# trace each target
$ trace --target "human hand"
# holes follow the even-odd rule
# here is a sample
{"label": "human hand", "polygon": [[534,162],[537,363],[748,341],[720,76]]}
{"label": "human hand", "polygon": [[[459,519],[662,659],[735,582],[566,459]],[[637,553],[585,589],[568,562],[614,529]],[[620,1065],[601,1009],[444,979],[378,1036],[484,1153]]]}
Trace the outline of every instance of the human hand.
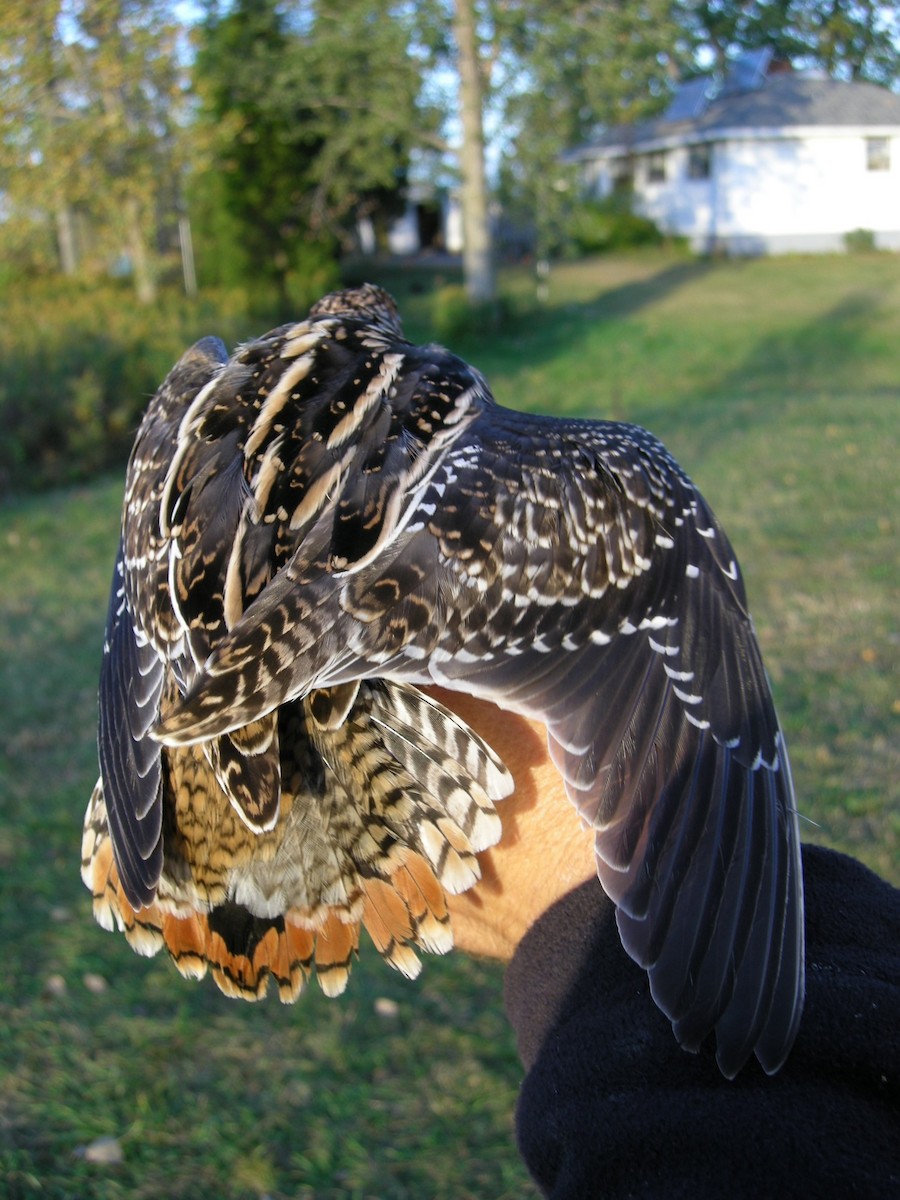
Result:
{"label": "human hand", "polygon": [[482,881],[464,894],[447,897],[456,946],[466,953],[508,961],[527,930],[562,895],[596,875],[592,837],[567,796],[560,774],[548,754],[546,730],[541,723],[505,712],[492,703],[440,688],[424,689],[468,723],[501,757],[515,779],[515,793],[497,804],[504,828],[501,843],[479,855]]}

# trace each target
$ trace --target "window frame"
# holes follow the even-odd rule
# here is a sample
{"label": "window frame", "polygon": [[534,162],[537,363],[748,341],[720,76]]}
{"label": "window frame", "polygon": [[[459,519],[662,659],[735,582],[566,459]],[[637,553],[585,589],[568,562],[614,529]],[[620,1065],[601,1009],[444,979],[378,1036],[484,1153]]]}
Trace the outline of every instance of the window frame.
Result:
{"label": "window frame", "polygon": [[[713,154],[712,145],[707,142],[691,144],[687,148],[688,152],[686,174],[688,179],[692,181],[703,181],[711,178],[713,169]],[[696,169],[698,165],[702,166],[701,170]]]}
{"label": "window frame", "polygon": [[884,136],[866,136],[865,141],[866,171],[871,172],[885,172],[891,170],[891,138]]}
{"label": "window frame", "polygon": [[651,152],[646,155],[646,180],[648,184],[667,183],[668,175],[667,153],[664,149]]}

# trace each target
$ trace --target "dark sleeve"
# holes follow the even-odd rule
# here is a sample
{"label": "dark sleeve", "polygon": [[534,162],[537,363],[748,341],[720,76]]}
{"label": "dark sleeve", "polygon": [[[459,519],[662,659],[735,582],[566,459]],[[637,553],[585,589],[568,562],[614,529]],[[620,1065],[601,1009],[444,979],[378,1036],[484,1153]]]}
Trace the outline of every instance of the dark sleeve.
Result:
{"label": "dark sleeve", "polygon": [[678,1048],[669,1023],[650,999],[646,976],[620,948],[612,905],[593,880],[565,896],[526,934],[507,971],[504,999],[527,1073],[520,1094],[516,1120],[520,1153],[545,1195],[555,1199],[680,1198],[900,1197],[900,893],[851,858],[818,848],[804,847],[807,924],[807,1000],[799,1035],[786,1065],[775,1077],[766,1077],[754,1060],[731,1082],[718,1072],[711,1044],[694,1056]]}

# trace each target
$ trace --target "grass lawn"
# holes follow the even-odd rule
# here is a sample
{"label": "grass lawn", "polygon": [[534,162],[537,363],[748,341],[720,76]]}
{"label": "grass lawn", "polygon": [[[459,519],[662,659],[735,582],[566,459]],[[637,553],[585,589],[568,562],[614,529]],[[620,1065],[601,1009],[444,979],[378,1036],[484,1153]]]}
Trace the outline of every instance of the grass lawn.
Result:
{"label": "grass lawn", "polygon": [[[0,525],[0,924],[4,961],[0,985],[0,1176],[9,1197],[433,1198],[491,1200],[533,1195],[513,1147],[512,1114],[521,1070],[501,1011],[501,971],[462,959],[428,960],[418,983],[408,983],[364,951],[344,998],[330,1002],[313,989],[293,1008],[228,1002],[211,984],[188,984],[164,959],[144,960],[94,925],[78,875],[80,822],[95,774],[96,675],[123,482],[117,476],[75,489],[5,502]],[[495,331],[461,332],[451,345],[486,373],[500,402],[547,412],[620,418],[646,424],[665,440],[716,508],[738,551],[790,747],[806,838],[845,849],[900,884],[898,529],[900,261],[892,255],[705,263],[655,254],[561,267],[552,273],[548,303],[538,307],[528,275],[511,271],[504,282],[515,317]],[[387,272],[383,280],[401,293],[410,336],[427,339],[441,301]],[[115,1138],[122,1162],[98,1165],[85,1150],[103,1136]]]}

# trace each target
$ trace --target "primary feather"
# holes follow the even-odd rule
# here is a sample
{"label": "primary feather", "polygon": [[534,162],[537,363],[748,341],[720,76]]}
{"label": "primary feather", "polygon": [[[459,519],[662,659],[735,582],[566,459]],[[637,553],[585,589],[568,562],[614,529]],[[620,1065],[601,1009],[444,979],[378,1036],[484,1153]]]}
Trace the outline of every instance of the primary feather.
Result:
{"label": "primary feather", "polygon": [[[327,297],[302,322],[273,331],[227,358],[220,342],[199,342],[174,369],[149,408],[132,457],[101,685],[101,791],[87,825],[109,831],[122,899],[136,914],[188,886],[171,880],[198,874],[194,863],[173,867],[172,812],[193,814],[197,799],[178,800],[186,763],[219,821],[226,813],[251,850],[207,895],[206,906],[239,902],[255,921],[274,918],[256,899],[271,883],[245,883],[277,862],[294,881],[277,894],[312,929],[335,914],[351,924],[363,909],[387,958],[439,937],[441,888],[461,890],[477,878],[475,854],[499,836],[491,802],[509,790],[504,768],[472,733],[416,690],[431,683],[471,693],[546,724],[551,755],[595,840],[599,878],[616,904],[623,945],[648,972],[652,994],[689,1050],[715,1029],[721,1069],[732,1076],[754,1051],[768,1072],[782,1064],[796,1035],[803,999],[803,919],[796,807],[788,761],[732,548],[702,496],[656,438],[632,425],[531,416],[498,407],[481,375],[445,349],[406,342],[390,296],[367,286]],[[427,893],[428,935],[414,928],[409,897]],[[342,880],[343,892],[309,891],[320,873]],[[294,956],[306,971],[313,952],[303,945]],[[323,869],[330,850],[344,865]]]}

